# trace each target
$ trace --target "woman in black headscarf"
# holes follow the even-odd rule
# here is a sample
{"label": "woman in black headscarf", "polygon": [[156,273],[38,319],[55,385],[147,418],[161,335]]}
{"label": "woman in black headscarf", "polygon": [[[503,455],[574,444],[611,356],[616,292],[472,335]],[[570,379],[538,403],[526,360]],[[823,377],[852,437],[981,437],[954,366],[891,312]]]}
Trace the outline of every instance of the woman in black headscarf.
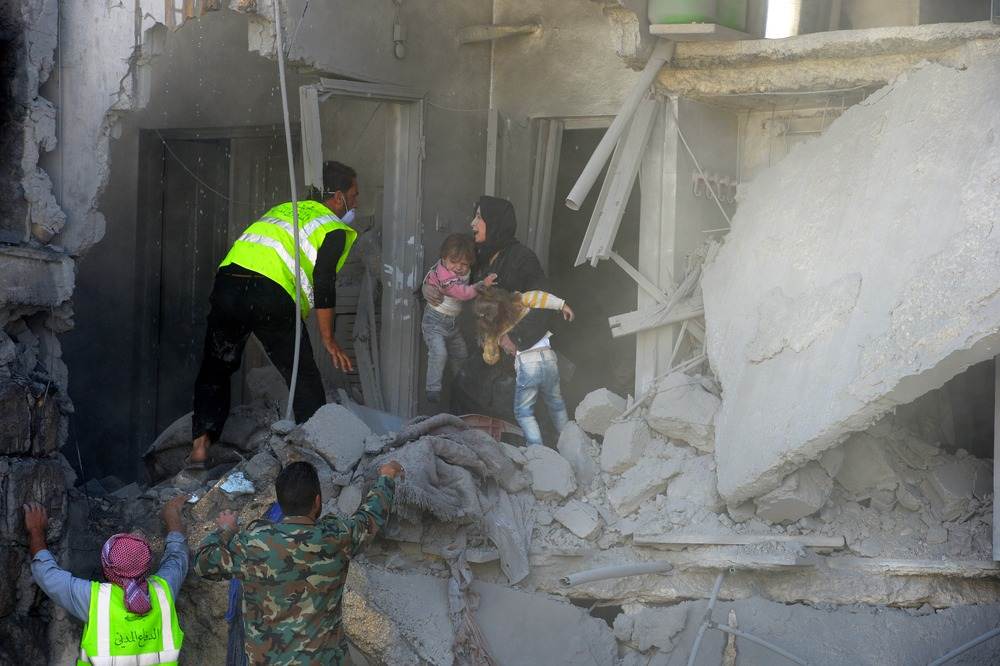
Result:
{"label": "woman in black headscarf", "polygon": [[[490,273],[497,273],[496,285],[510,291],[547,290],[548,280],[535,253],[516,239],[517,222],[513,204],[505,199],[484,195],[478,199],[473,212],[474,217],[471,224],[476,242],[477,260],[472,279],[478,281]],[[492,366],[484,364],[481,354],[471,354],[455,381],[452,403],[457,412],[477,412],[509,419],[513,418],[513,399],[514,393],[513,364],[508,361]],[[546,336],[552,323],[552,310],[532,310],[508,334],[503,348],[512,355],[517,351],[530,349]],[[440,300],[441,294],[432,286],[424,285],[423,295],[428,302],[434,303]],[[474,326],[468,326],[470,341],[474,339]]]}

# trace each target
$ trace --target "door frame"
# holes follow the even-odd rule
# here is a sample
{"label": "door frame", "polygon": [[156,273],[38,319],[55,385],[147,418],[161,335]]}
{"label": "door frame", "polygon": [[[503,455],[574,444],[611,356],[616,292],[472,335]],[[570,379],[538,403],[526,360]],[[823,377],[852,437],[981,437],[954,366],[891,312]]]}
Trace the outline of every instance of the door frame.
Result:
{"label": "door frame", "polygon": [[[226,140],[283,136],[283,125],[261,125],[256,126],[167,129],[141,129],[139,133],[135,256],[137,281],[133,310],[137,328],[135,347],[132,351],[135,369],[131,381],[132,389],[130,431],[139,449],[144,450],[159,434],[156,430],[156,413],[158,400],[161,274],[165,170],[168,156],[163,142],[173,140]],[[230,205],[227,241],[231,243],[236,235],[250,222],[245,219],[234,219],[238,212]],[[230,164],[227,196],[232,204],[234,171]],[[236,386],[241,385],[243,366],[233,379]],[[293,137],[298,138],[299,128],[297,124],[292,127]],[[203,341],[193,341],[199,348]]]}
{"label": "door frame", "polygon": [[419,310],[415,292],[420,287],[424,256],[421,215],[422,201],[422,163],[424,155],[424,92],[415,89],[396,85],[321,78],[320,82],[300,87],[303,168],[307,185],[322,185],[322,133],[320,121],[320,104],[336,99],[359,99],[384,102],[387,121],[382,230],[382,320],[379,344],[381,389],[386,410],[406,418],[414,416],[417,407],[420,352],[419,339]]}

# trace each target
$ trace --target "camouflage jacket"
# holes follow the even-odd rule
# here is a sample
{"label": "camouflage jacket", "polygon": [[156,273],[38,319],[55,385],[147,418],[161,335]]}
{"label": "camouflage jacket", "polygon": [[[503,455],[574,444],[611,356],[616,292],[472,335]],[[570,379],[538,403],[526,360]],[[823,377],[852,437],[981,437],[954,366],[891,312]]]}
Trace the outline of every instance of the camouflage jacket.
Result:
{"label": "camouflage jacket", "polygon": [[246,651],[250,663],[277,666],[288,664],[340,665],[346,656],[346,641],[341,624],[342,597],[349,561],[384,527],[393,502],[395,483],[390,477],[381,476],[357,512],[348,519],[328,515],[314,522],[307,517],[291,516],[278,523],[256,521],[243,531],[217,531],[205,537],[195,557],[195,569],[199,575],[214,580],[237,578],[242,581]]}

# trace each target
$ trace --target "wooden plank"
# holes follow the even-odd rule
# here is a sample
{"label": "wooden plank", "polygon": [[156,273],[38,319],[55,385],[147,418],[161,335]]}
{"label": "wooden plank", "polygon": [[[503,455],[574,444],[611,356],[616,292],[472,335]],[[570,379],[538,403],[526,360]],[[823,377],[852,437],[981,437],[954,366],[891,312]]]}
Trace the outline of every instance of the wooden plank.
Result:
{"label": "wooden plank", "polygon": [[616,338],[693,319],[704,315],[704,307],[684,301],[669,309],[662,308],[644,311],[635,311],[611,317],[608,321],[611,328],[612,336]]}
{"label": "wooden plank", "polygon": [[386,83],[372,83],[339,79],[320,78],[318,86],[320,96],[324,100],[335,94],[339,96],[402,102],[412,102],[421,101],[425,93],[415,88]]}
{"label": "wooden plank", "polygon": [[651,135],[659,102],[654,98],[642,101],[620,142],[621,150],[616,150],[608,167],[606,178],[608,185],[606,192],[602,189],[603,199],[598,201],[591,219],[593,231],[589,246],[580,250],[594,266],[598,260],[609,258],[614,244],[624,211],[633,190],[640,164]]}
{"label": "wooden plank", "polygon": [[712,23],[686,23],[682,24],[650,24],[650,34],[673,41],[736,41],[754,39],[750,34],[721,25]]}
{"label": "wooden plank", "polygon": [[305,185],[323,189],[322,176],[322,136],[318,92],[316,85],[308,85],[299,87],[300,109],[301,135],[303,170]]}
{"label": "wooden plank", "polygon": [[499,111],[495,108],[488,109],[487,132],[486,155],[486,168],[484,190],[484,194],[491,196],[496,196],[497,178],[498,144],[499,126]]}
{"label": "wooden plank", "polygon": [[[637,268],[669,296],[677,289],[673,277],[676,228],[677,164],[677,136],[674,130],[672,114],[667,113],[665,106],[674,102],[668,101],[658,107],[653,131],[639,171],[640,197],[639,247]],[[648,389],[654,377],[663,373],[670,367],[668,360],[675,342],[675,327],[663,327],[636,334],[635,395]],[[656,306],[656,301],[639,289],[636,304],[638,310]]]}
{"label": "wooden plank", "polygon": [[612,250],[610,254],[611,259],[643,289],[651,296],[660,303],[665,304],[669,301],[669,297],[665,294],[650,280],[617,253]]}
{"label": "wooden plank", "polygon": [[1000,578],[1000,562],[981,560],[917,560],[895,559],[877,559],[857,557],[837,557],[826,559],[826,565],[829,569],[881,575],[904,576],[937,576],[961,578]]}
{"label": "wooden plank", "polygon": [[[994,461],[993,484],[994,489],[993,510],[993,517],[1000,516],[1000,476],[1000,354],[994,358]],[[993,524],[993,560],[1000,560],[1000,520],[994,519]]]}
{"label": "wooden plank", "polygon": [[841,549],[845,547],[846,542],[844,537],[832,537],[801,535],[772,535],[768,534],[752,535],[744,535],[738,534],[724,535],[704,533],[660,533],[656,534],[633,534],[633,544],[638,545],[672,547],[678,547],[698,545],[748,545],[770,543],[798,543],[805,547],[827,549]]}

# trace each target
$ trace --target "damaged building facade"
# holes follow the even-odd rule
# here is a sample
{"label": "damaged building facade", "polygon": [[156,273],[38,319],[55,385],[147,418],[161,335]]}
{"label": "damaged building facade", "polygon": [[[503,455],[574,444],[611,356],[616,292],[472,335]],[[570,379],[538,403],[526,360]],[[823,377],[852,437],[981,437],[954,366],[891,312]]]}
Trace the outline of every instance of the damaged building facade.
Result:
{"label": "damaged building facade", "polygon": [[[741,24],[706,29],[650,22],[650,3],[626,0],[282,1],[296,176],[301,193],[325,158],[345,161],[360,172],[359,244],[338,282],[337,334],[358,368],[343,376],[317,352],[331,405],[291,432],[274,430],[288,391],[260,348],[248,347],[215,472],[206,477],[181,470],[190,438],[190,399],[215,267],[243,227],[290,191],[277,69],[272,0],[207,0],[88,4],[54,0],[8,0],[1,4],[4,77],[0,243],[0,559],[13,574],[0,583],[0,661],[66,662],[80,630],[32,586],[19,507],[29,499],[45,501],[54,519],[49,538],[61,561],[81,577],[93,575],[102,536],[127,527],[158,535],[155,513],[179,489],[199,496],[188,512],[193,545],[208,531],[218,509],[235,509],[245,524],[267,511],[280,465],[304,458],[320,468],[326,511],[353,512],[380,461],[394,455],[412,472],[385,537],[352,566],[344,622],[359,659],[386,664],[467,663],[470,621],[498,664],[684,664],[763,664],[782,663],[757,637],[811,664],[924,664],[1000,625],[1000,569],[993,525],[995,376],[1000,310],[998,273],[1000,32],[985,1],[864,0],[747,3]],[[417,288],[443,237],[468,228],[473,200],[483,192],[510,199],[518,214],[519,238],[540,257],[553,289],[577,308],[578,322],[555,332],[573,421],[547,449],[493,442],[452,418],[410,422],[425,413]],[[191,576],[179,600],[187,664],[225,662],[228,588]],[[1000,642],[976,646],[950,663],[1000,661]],[[430,464],[450,485],[436,493],[419,471]],[[615,129],[605,160],[591,159]]]}

